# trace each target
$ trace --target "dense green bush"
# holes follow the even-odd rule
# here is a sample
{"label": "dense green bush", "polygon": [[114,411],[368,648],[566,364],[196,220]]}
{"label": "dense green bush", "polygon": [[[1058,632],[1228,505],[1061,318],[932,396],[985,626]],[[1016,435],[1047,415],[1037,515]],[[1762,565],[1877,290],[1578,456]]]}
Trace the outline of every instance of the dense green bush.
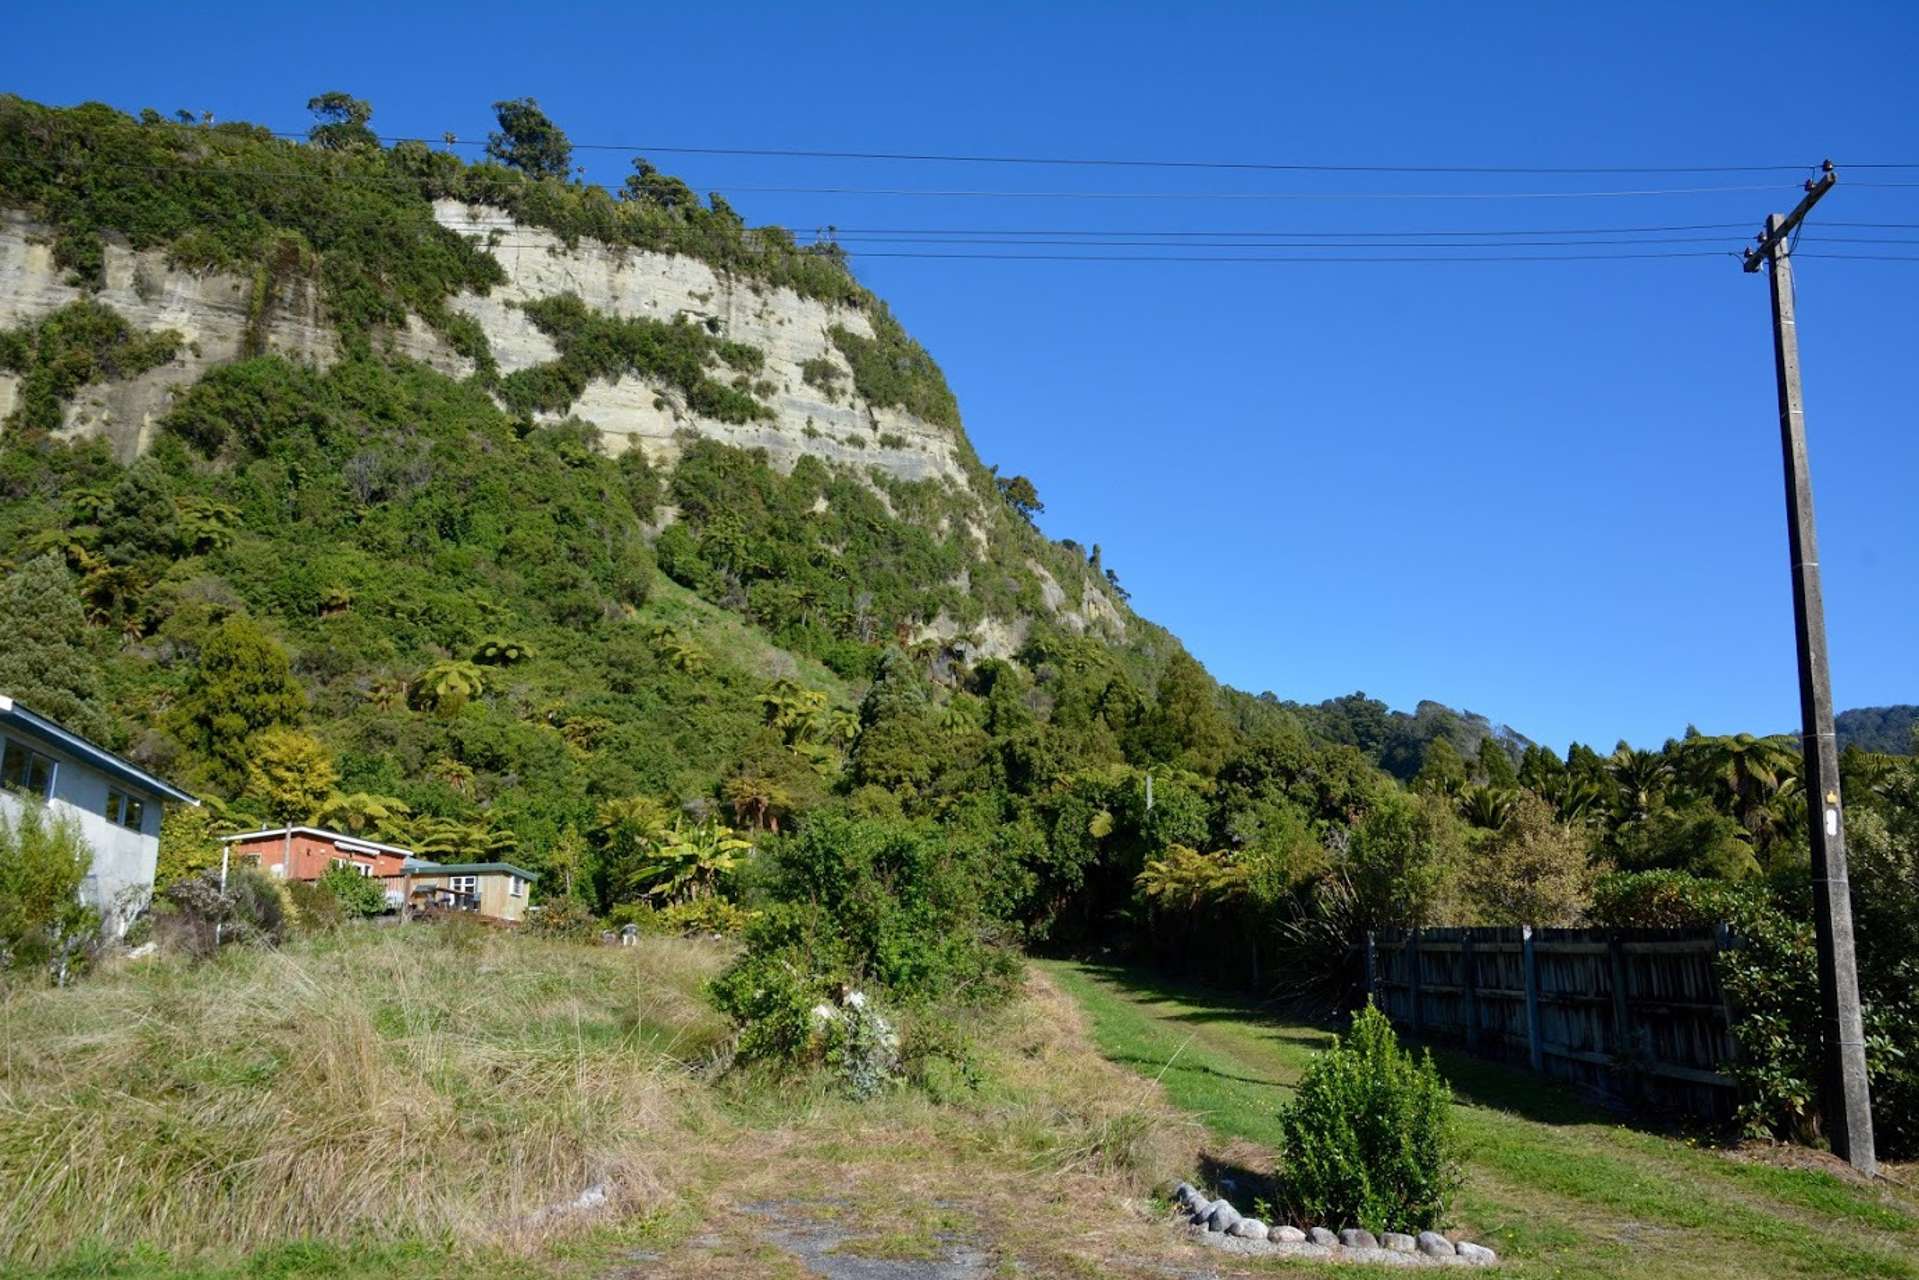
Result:
{"label": "dense green bush", "polygon": [[173,360],[183,345],[183,337],[174,329],[148,335],[136,334],[120,314],[101,304],[85,299],[67,304],[30,327],[0,331],[0,370],[20,375],[16,407],[3,425],[38,433],[51,433],[61,426],[64,407],[80,389],[89,384],[130,378]]}
{"label": "dense green bush", "polygon": [[1292,1211],[1301,1222],[1414,1232],[1442,1225],[1461,1179],[1461,1147],[1452,1113],[1452,1092],[1427,1053],[1419,1061],[1400,1048],[1387,1018],[1369,1003],[1355,1019],[1349,1032],[1313,1059],[1302,1078],[1295,1099],[1281,1111],[1284,1184]]}
{"label": "dense green bush", "polygon": [[380,882],[349,867],[336,864],[328,867],[317,883],[334,898],[341,912],[348,917],[363,918],[379,914],[386,909],[385,892]]}
{"label": "dense green bush", "polygon": [[74,822],[50,817],[37,805],[25,805],[15,819],[0,810],[0,975],[38,973],[63,983],[96,937],[99,922],[94,912],[81,904],[78,893],[91,867],[93,853]]}
{"label": "dense green bush", "polygon": [[854,991],[910,1006],[985,1005],[1009,995],[1017,970],[1016,959],[995,937],[997,923],[983,907],[984,884],[976,861],[928,824],[822,814],[808,821],[797,834],[772,842],[762,892],[767,905],[744,931],[745,953],[713,986],[716,1002],[740,1027],[739,1057],[797,1063],[826,1052],[833,1043],[828,1026],[812,1010]]}
{"label": "dense green bush", "polygon": [[1592,901],[1587,913],[1590,924],[1611,928],[1651,928],[1668,929],[1707,928],[1733,920],[1755,897],[1754,891],[1722,880],[1706,879],[1677,869],[1635,872],[1616,872],[1601,877],[1595,882]]}

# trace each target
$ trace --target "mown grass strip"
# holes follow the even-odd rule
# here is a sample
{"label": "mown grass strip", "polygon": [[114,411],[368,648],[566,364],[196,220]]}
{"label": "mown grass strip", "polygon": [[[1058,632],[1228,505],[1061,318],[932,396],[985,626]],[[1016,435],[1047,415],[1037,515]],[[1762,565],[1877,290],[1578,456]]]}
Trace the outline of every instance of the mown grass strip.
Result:
{"label": "mown grass strip", "polygon": [[[1442,1063],[1464,1099],[1459,1119],[1472,1151],[1458,1215],[1470,1232],[1504,1250],[1520,1274],[1919,1277],[1919,1262],[1907,1247],[1919,1221],[1903,1207],[1825,1173],[1738,1162],[1666,1137],[1626,1128],[1561,1091],[1499,1067],[1442,1054]],[[1277,1111],[1325,1030],[1281,1021],[1237,1002],[1154,982],[1138,973],[1056,963],[1048,969],[1087,1012],[1099,1047],[1110,1058],[1161,1082],[1173,1103],[1199,1114],[1215,1134],[1275,1148],[1279,1138]]]}

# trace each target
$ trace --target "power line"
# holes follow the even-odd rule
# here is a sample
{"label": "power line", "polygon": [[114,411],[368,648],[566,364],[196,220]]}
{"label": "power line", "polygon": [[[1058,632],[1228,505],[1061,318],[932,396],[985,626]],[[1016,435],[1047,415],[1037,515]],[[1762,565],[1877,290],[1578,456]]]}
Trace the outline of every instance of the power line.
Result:
{"label": "power line", "polygon": [[[1388,231],[1368,231],[1349,229],[1317,230],[1258,230],[1236,231],[1188,229],[1131,229],[1097,230],[1058,228],[1024,230],[1001,228],[879,228],[831,226],[808,234],[830,232],[837,235],[985,235],[1101,237],[1145,236],[1193,238],[1326,237],[1383,237],[1406,236],[1459,237],[1582,235],[1620,235],[1708,230],[1714,231],[1749,230],[1750,222],[1705,223],[1623,227],[1517,228],[1470,230],[1444,229],[1408,229]],[[459,227],[517,227],[525,224],[511,216],[461,220]],[[1872,226],[1881,224],[1823,223],[1827,226]],[[1919,229],[1919,224],[1883,224],[1890,226],[1909,225]]]}
{"label": "power line", "polygon": [[[1140,168],[1232,171],[1494,175],[1557,175],[1805,172],[1818,168],[1817,163],[1573,166],[1335,164],[1302,162],[1214,161],[1104,157],[1054,157],[973,153],[895,152],[798,148],[740,147],[591,143],[573,142],[572,150],[765,158],[831,159],[928,163],[998,164],[1021,166]],[[1837,163],[1838,168],[1867,169],[1919,169],[1919,163],[1847,163]],[[376,134],[381,143],[417,142],[427,145],[448,144],[448,139]],[[273,137],[305,141],[311,131],[275,131]],[[450,146],[485,146],[485,140],[453,138]]]}
{"label": "power line", "polygon": [[732,157],[833,159],[1060,167],[1085,167],[1313,173],[1355,173],[1505,175],[1569,175],[1681,173],[1801,172],[1817,168],[1816,164],[1547,167],[1472,165],[1404,165],[1058,157],[953,153],[907,153],[768,148],[730,148],[671,146],[601,146],[592,149]]}
{"label": "power line", "polygon": [[[919,197],[968,199],[1215,200],[1320,200],[1530,200],[1663,197],[1782,190],[1782,183],[1589,191],[1465,192],[1270,192],[1086,191],[770,186],[728,185],[724,191],[734,194],[798,194],[879,197]],[[1783,189],[1797,189],[1789,183]]]}
{"label": "power line", "polygon": [[[1276,248],[1430,248],[1450,250],[1501,248],[1587,247],[1674,244],[1725,243],[1725,236],[1655,237],[1630,239],[1510,240],[1488,240],[1467,242],[1422,240],[1356,240],[1322,239],[1258,241],[1237,241],[1225,244],[1193,246],[1171,239],[1113,240],[1088,241],[1072,239],[974,237],[944,238],[902,236],[822,235],[810,242],[817,244],[884,244],[1016,246],[1047,246],[1097,248],[1187,247],[1221,249]],[[1883,243],[1915,243],[1919,241],[1892,241]]]}
{"label": "power line", "polygon": [[[1171,200],[1511,200],[1664,197],[1792,189],[1790,184],[1771,183],[1693,187],[1531,192],[1293,192],[1070,191],[726,185],[728,193],[853,195],[857,196],[1022,199]],[[205,178],[248,178],[394,185],[414,189],[430,185],[430,176],[308,172],[295,169],[237,169],[205,164],[169,165],[88,157],[55,159],[48,163],[61,168],[103,167],[155,173],[183,173]]]}

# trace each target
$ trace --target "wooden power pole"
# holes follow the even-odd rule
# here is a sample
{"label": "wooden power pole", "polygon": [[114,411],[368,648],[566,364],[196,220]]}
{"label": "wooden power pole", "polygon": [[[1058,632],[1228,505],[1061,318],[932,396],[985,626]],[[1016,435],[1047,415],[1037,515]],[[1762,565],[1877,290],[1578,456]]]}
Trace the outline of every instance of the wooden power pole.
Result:
{"label": "wooden power pole", "polygon": [[1774,352],[1784,469],[1802,717],[1803,780],[1807,797],[1821,1012],[1823,1110],[1832,1150],[1868,1176],[1877,1172],[1855,951],[1818,552],[1804,422],[1794,300],[1790,236],[1813,207],[1837,182],[1829,161],[1819,179],[1807,182],[1805,196],[1789,215],[1772,214],[1743,263],[1749,274],[1770,263]]}

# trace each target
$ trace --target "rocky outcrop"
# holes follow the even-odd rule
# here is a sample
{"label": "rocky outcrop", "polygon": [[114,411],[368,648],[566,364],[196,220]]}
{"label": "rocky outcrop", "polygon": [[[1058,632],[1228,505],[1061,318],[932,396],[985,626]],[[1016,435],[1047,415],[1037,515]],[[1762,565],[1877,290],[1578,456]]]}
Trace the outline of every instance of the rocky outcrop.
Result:
{"label": "rocky outcrop", "polygon": [[[130,460],[148,445],[156,421],[169,407],[173,392],[192,383],[212,367],[260,349],[323,364],[337,358],[338,337],[325,322],[316,285],[304,280],[289,283],[256,307],[254,281],[230,274],[189,272],[170,267],[162,250],[136,252],[109,238],[106,249],[104,288],[92,292],[70,282],[53,260],[51,232],[14,211],[0,210],[0,330],[30,325],[70,303],[90,298],[112,308],[140,332],[175,330],[185,339],[177,359],[128,380],[85,386],[66,407],[62,438],[106,437],[121,460]],[[14,411],[19,377],[0,371],[0,420]]]}
{"label": "rocky outcrop", "polygon": [[[964,448],[957,431],[858,397],[849,367],[829,335],[834,326],[870,338],[872,325],[858,308],[831,305],[767,285],[725,278],[697,259],[582,242],[571,248],[550,232],[512,222],[496,209],[443,201],[435,207],[441,224],[490,245],[508,279],[488,293],[457,295],[448,305],[480,323],[502,374],[553,360],[558,351],[518,305],[570,292],[594,310],[621,317],[671,320],[681,315],[765,354],[755,379],[766,384],[774,418],[736,425],[691,413],[670,391],[635,377],[593,382],[569,412],[598,426],[609,451],[642,448],[653,458],[671,458],[688,434],[767,451],[773,464],[787,471],[803,456],[910,480],[934,479],[964,485]],[[53,260],[51,231],[16,212],[0,210],[0,330],[33,323],[73,301],[89,297],[116,310],[138,331],[176,330],[185,340],[177,360],[133,378],[84,388],[67,407],[62,437],[106,437],[123,460],[142,452],[175,393],[216,365],[266,351],[324,366],[339,358],[339,336],[327,322],[317,284],[304,277],[276,281],[173,267],[163,250],[135,251],[108,238],[104,287],[93,292],[70,282]],[[474,367],[415,318],[404,329],[380,338],[386,349],[462,377]],[[0,418],[14,408],[19,378],[0,372]]]}

